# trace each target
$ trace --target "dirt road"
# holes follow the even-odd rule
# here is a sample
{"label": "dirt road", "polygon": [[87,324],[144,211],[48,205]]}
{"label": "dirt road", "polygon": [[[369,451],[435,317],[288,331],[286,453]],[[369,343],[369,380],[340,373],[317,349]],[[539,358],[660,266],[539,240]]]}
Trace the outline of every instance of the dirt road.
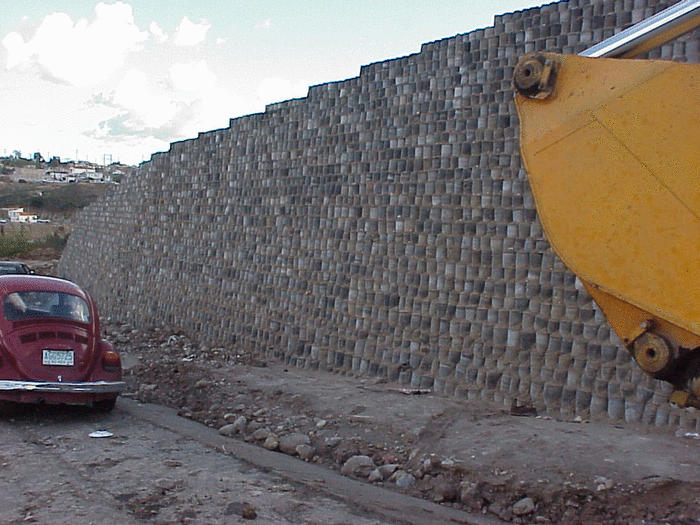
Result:
{"label": "dirt road", "polygon": [[[138,415],[147,416],[150,409],[142,407],[137,415],[125,409],[128,399],[110,415],[98,415],[86,410],[43,408],[6,416],[0,424],[0,524],[40,523],[44,524],[167,523],[347,523],[370,524],[386,523],[385,518],[367,513],[301,484],[296,484],[274,473],[267,473],[211,446],[194,435],[184,436],[174,414],[170,419],[170,429],[149,422]],[[109,432],[110,437],[94,438],[89,434],[101,430]],[[168,414],[161,412],[150,419],[168,420]],[[180,420],[187,424],[207,429],[186,420]]]}
{"label": "dirt road", "polygon": [[[128,391],[111,415],[99,415],[89,410],[39,407],[0,418],[0,523],[80,524],[85,523],[305,523],[309,524],[448,523],[486,524],[507,521],[518,523],[698,523],[700,498],[700,441],[693,432],[661,430],[607,422],[559,421],[545,417],[521,417],[488,403],[459,401],[367,378],[350,378],[267,363],[197,344],[164,328],[139,330],[123,325],[108,326],[107,335],[123,352]],[[109,437],[89,437],[99,429],[110,432]],[[135,400],[162,403],[142,405]]]}
{"label": "dirt road", "polygon": [[483,401],[461,401],[367,377],[350,378],[318,371],[287,368],[281,363],[263,362],[228,349],[205,347],[168,328],[138,329],[125,325],[110,325],[106,336],[125,353],[126,379],[130,395],[144,401],[164,404],[178,409],[180,414],[214,428],[234,442],[241,440],[297,457],[366,482],[370,486],[388,488],[435,502],[450,509],[457,509],[516,523],[664,523],[697,524],[700,518],[700,438],[693,429],[662,429],[610,421],[558,420],[523,410],[515,411]]}

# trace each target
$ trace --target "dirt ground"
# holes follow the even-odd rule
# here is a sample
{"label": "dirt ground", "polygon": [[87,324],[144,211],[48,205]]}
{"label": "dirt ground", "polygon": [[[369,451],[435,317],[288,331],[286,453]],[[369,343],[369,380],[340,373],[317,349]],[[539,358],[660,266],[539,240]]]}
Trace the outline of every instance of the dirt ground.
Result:
{"label": "dirt ground", "polygon": [[[101,525],[105,524],[136,525],[146,523],[157,525],[227,525],[249,523],[328,525],[337,524],[382,525],[381,514],[375,515],[301,484],[293,483],[273,471],[257,468],[235,456],[224,453],[195,438],[185,436],[188,428],[201,426],[176,416],[174,424],[170,410],[152,405],[138,407],[136,402],[121,399],[121,407],[109,414],[97,413],[85,407],[59,407],[53,406],[15,407],[0,418],[0,522],[4,525]],[[141,416],[145,413],[157,419],[157,423]]]}
{"label": "dirt ground", "polygon": [[695,433],[609,422],[562,421],[540,416],[526,410],[512,410],[486,402],[460,401],[367,377],[347,377],[330,373],[283,367],[282,363],[266,363],[222,349],[198,345],[173,328],[138,329],[130,325],[107,324],[105,334],[123,353],[128,397],[178,408],[179,414],[218,429],[219,433],[302,458],[359,479],[458,508],[517,523],[666,523],[693,524],[700,523],[700,440]]}
{"label": "dirt ground", "polygon": [[55,276],[58,262],[57,256],[61,256],[56,249],[48,248],[40,248],[38,249],[34,249],[25,256],[20,258],[16,257],[8,257],[4,260],[18,260],[25,263],[39,275]]}

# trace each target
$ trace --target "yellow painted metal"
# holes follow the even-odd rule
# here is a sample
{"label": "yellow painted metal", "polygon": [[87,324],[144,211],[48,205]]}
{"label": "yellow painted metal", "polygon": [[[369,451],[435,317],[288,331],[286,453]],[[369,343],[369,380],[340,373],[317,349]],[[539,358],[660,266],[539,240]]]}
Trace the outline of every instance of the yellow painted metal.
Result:
{"label": "yellow painted metal", "polygon": [[649,329],[653,328],[653,332],[675,343],[678,347],[690,349],[700,347],[700,335],[692,333],[660,317],[654,315],[607,293],[585,281],[582,281],[586,289],[605,314],[613,328],[626,346],[630,346],[636,339]]}
{"label": "yellow painted metal", "polygon": [[674,344],[690,349],[700,347],[700,65],[662,61],[607,59],[545,54],[558,67],[553,94],[543,100],[515,96],[521,124],[521,149],[540,218],[552,247],[565,263],[584,282],[626,345],[646,330],[642,325],[649,320]]}

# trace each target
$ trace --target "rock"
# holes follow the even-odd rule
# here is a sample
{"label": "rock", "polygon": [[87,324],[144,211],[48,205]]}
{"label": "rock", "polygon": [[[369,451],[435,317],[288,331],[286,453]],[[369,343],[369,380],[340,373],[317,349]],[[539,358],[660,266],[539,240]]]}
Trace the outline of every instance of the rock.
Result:
{"label": "rock", "polygon": [[398,464],[385,464],[383,465],[382,465],[377,469],[380,473],[382,475],[382,479],[386,479],[390,477],[397,470],[399,466]]}
{"label": "rock", "polygon": [[359,449],[352,441],[348,440],[343,440],[334,449],[332,454],[335,461],[339,464],[343,464],[350,458],[355,455],[359,455]]}
{"label": "rock", "polygon": [[253,505],[248,503],[244,503],[241,512],[241,516],[245,519],[252,520],[257,518],[257,514],[256,509]]}
{"label": "rock", "polygon": [[234,424],[226,424],[218,429],[219,434],[225,436],[230,437],[236,434],[236,432]]}
{"label": "rock", "polygon": [[253,440],[257,441],[261,441],[266,439],[270,434],[270,433],[269,429],[265,428],[261,428],[254,431],[251,436]]}
{"label": "rock", "polygon": [[315,449],[312,445],[302,444],[296,447],[296,452],[298,456],[302,459],[307,460],[311,460],[315,454]]}
{"label": "rock", "polygon": [[172,490],[178,485],[178,481],[168,478],[160,478],[154,481],[155,486],[162,490]]}
{"label": "rock", "polygon": [[381,462],[385,464],[391,464],[398,463],[399,460],[397,456],[393,454],[387,453],[389,454],[384,454],[381,458]]}
{"label": "rock", "polygon": [[372,470],[369,475],[368,477],[368,481],[371,482],[383,481],[384,478],[381,473],[378,467],[377,469]]}
{"label": "rock", "polygon": [[601,492],[599,491],[609,490],[613,488],[615,484],[613,480],[602,476],[598,476],[593,480],[596,485],[596,491]]}
{"label": "rock", "polygon": [[210,385],[211,383],[209,380],[205,379],[201,379],[197,381],[194,386],[198,389],[204,388]]}
{"label": "rock", "polygon": [[438,482],[434,488],[434,501],[438,502],[442,502],[446,501],[450,502],[454,501],[458,499],[458,490],[456,485],[446,480],[441,480],[443,481]]}
{"label": "rock", "polygon": [[237,433],[243,433],[245,430],[247,424],[247,420],[245,416],[240,416],[234,421],[233,425],[234,431]]}
{"label": "rock", "polygon": [[270,434],[265,440],[263,444],[263,447],[269,450],[277,450],[279,446],[279,442],[277,438],[274,434]]}
{"label": "rock", "polygon": [[498,501],[488,505],[488,512],[494,514],[504,521],[511,521],[513,516],[513,512]]}
{"label": "rock", "polygon": [[236,419],[236,415],[233,413],[229,413],[231,412],[224,414],[223,418],[226,422],[230,423],[232,422]]}
{"label": "rock", "polygon": [[468,504],[474,506],[475,503],[481,503],[478,501],[479,495],[477,489],[477,484],[472,482],[465,481],[460,484],[460,497],[459,499],[461,503]]}
{"label": "rock", "polygon": [[308,435],[299,433],[292,433],[281,437],[279,440],[279,450],[287,454],[295,455],[297,446],[302,445],[310,445],[310,439]]}
{"label": "rock", "polygon": [[263,423],[256,420],[253,420],[248,423],[247,428],[247,432],[254,432],[259,429],[263,427]]}
{"label": "rock", "polygon": [[327,437],[324,441],[325,446],[329,448],[333,448],[337,446],[342,442],[342,438],[338,436],[330,436],[332,437]]}
{"label": "rock", "polygon": [[317,419],[316,426],[318,428],[322,428],[327,424],[327,420],[323,419],[319,419],[318,421]]}
{"label": "rock", "polygon": [[402,488],[406,488],[411,486],[416,483],[416,478],[408,472],[402,470],[395,473],[392,477],[394,479],[396,486]]}
{"label": "rock", "polygon": [[352,477],[362,479],[366,479],[375,467],[373,460],[369,456],[363,455],[356,455],[349,458],[343,465],[341,469],[341,474]]}
{"label": "rock", "polygon": [[517,516],[522,516],[530,513],[534,511],[535,505],[533,499],[529,497],[525,497],[520,500],[513,505],[512,509],[512,513]]}

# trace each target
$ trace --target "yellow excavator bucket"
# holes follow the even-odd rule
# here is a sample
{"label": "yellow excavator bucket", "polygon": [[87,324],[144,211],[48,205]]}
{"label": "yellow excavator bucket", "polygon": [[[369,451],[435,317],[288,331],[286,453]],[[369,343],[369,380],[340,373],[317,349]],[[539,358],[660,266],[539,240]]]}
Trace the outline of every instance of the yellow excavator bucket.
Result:
{"label": "yellow excavator bucket", "polygon": [[521,151],[541,222],[552,247],[567,266],[579,277],[643,370],[653,376],[673,383],[677,390],[674,400],[680,404],[699,405],[700,396],[700,65],[662,61],[601,58],[538,53],[523,57],[515,70],[516,102],[521,124]]}

